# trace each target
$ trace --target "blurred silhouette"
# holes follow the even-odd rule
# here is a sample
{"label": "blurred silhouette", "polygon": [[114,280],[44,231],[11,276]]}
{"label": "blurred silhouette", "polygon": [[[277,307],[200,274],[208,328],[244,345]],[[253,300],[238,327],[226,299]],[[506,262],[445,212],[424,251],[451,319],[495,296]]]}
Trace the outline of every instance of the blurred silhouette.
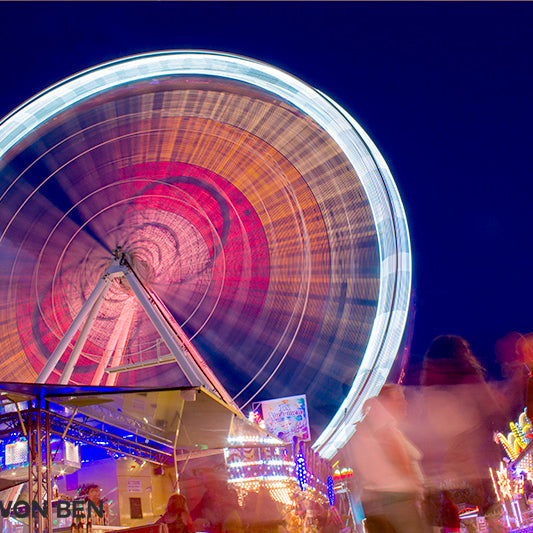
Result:
{"label": "blurred silhouette", "polygon": [[244,502],[244,514],[248,532],[255,533],[279,533],[279,528],[284,522],[282,512],[281,505],[273,499],[268,489],[261,486],[258,492],[249,492]]}
{"label": "blurred silhouette", "polygon": [[364,407],[367,415],[358,425],[355,433],[345,450],[347,460],[354,465],[357,479],[361,488],[361,499],[365,516],[365,525],[368,533],[422,533],[427,531],[421,511],[421,503],[423,492],[423,480],[420,468],[421,453],[405,436],[399,427],[399,422],[406,414],[406,400],[402,389],[399,385],[388,384],[383,387],[378,396],[367,401]]}
{"label": "blurred silhouette", "polygon": [[326,523],[321,533],[339,533],[343,529],[344,525],[341,517],[336,507],[334,506],[329,506],[327,513],[327,518]]}
{"label": "blurred silhouette", "polygon": [[459,509],[453,500],[449,491],[445,490],[441,494],[441,505],[439,519],[439,523],[441,527],[441,533],[460,533],[460,522]]}
{"label": "blurred silhouette", "polygon": [[[101,498],[101,489],[99,485],[94,482],[83,487],[79,492],[79,496],[84,496],[84,513],[87,517],[87,521],[90,518],[91,525],[108,525],[110,509],[106,498]],[[103,512],[101,517],[94,509],[102,510]],[[88,505],[90,501],[92,505]]]}
{"label": "blurred silhouette", "polygon": [[201,499],[191,512],[192,519],[197,526],[210,533],[239,533],[243,530],[240,507],[238,501],[238,497],[234,488],[228,486],[225,481],[216,479],[208,479],[206,482],[206,490]]}
{"label": "blurred silhouette", "polygon": [[166,524],[169,533],[194,533],[194,529],[192,521],[187,509],[187,502],[184,496],[180,494],[172,494],[169,499],[164,513],[156,523],[157,524]]}
{"label": "blurred silhouette", "polygon": [[457,336],[440,336],[433,341],[424,358],[421,379],[422,390],[418,405],[411,413],[422,429],[418,443],[424,453],[423,467],[429,491],[435,492],[443,488],[454,490],[454,495],[459,490],[463,490],[462,501],[480,506],[482,512],[494,503],[495,496],[490,479],[489,467],[498,465],[500,453],[493,439],[493,432],[507,424],[508,418],[505,412],[505,403],[486,382],[483,368],[473,354],[467,341]]}

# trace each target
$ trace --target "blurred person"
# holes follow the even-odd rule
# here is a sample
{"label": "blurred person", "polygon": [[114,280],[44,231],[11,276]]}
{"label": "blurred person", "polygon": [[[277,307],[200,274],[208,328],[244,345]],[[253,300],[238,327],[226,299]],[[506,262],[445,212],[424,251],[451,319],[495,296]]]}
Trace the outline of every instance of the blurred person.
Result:
{"label": "blurred person", "polygon": [[242,522],[240,508],[236,491],[223,480],[214,479],[210,479],[206,481],[206,490],[201,499],[191,512],[191,516],[194,522],[197,526],[210,533],[223,533],[231,531],[239,532],[242,527]]}
{"label": "blurred person", "polygon": [[284,517],[285,519],[287,531],[290,533],[300,533],[305,522],[307,510],[301,494],[302,493],[296,492],[291,495],[292,505]]}
{"label": "blurred person", "polygon": [[244,514],[248,532],[253,533],[278,533],[284,522],[281,505],[272,498],[269,490],[265,487],[260,487],[258,492],[249,492],[244,503]]}
{"label": "blurred person", "polygon": [[445,490],[441,492],[441,504],[439,518],[439,523],[441,527],[441,533],[460,533],[460,516],[458,507],[453,500],[449,491]]}
{"label": "blurred person", "polygon": [[169,499],[164,513],[156,523],[157,524],[166,524],[169,533],[194,533],[193,523],[188,511],[186,498],[180,494],[172,494]]}
{"label": "blurred person", "polygon": [[325,526],[323,529],[323,533],[339,533],[344,527],[342,519],[336,507],[334,506],[329,506],[327,513],[327,517]]}
{"label": "blurred person", "polygon": [[424,431],[424,436],[419,445],[424,451],[424,471],[430,486],[436,490],[444,486],[449,489],[462,489],[470,504],[480,505],[482,512],[491,506],[495,497],[489,473],[489,466],[496,467],[502,455],[493,439],[493,433],[506,425],[509,419],[505,412],[505,403],[487,383],[482,366],[473,354],[467,341],[459,336],[439,336],[433,341],[424,357],[421,378],[422,389],[419,408],[416,417]]}
{"label": "blurred person", "polygon": [[346,449],[346,459],[352,462],[361,490],[361,500],[365,517],[365,525],[367,533],[424,533],[428,531],[421,512],[421,504],[423,492],[423,477],[419,465],[421,458],[421,453],[406,437],[399,427],[399,423],[406,413],[406,402],[403,390],[399,385],[388,384],[383,387],[378,396],[367,401],[364,407],[366,414],[364,418],[358,425],[355,433]]}
{"label": "blurred person", "polygon": [[[108,525],[109,521],[109,505],[106,499],[101,499],[101,489],[99,485],[92,482],[85,487],[84,509],[85,508],[84,513],[89,521],[89,510],[90,512],[91,525]],[[99,517],[95,509],[95,508],[103,511],[103,515]],[[90,509],[89,506],[89,502],[91,502]]]}
{"label": "blurred person", "polygon": [[225,490],[222,494],[223,498],[222,504],[225,511],[222,526],[222,533],[242,533],[244,530],[241,517],[241,508],[238,499],[238,495],[236,489],[225,484]]}

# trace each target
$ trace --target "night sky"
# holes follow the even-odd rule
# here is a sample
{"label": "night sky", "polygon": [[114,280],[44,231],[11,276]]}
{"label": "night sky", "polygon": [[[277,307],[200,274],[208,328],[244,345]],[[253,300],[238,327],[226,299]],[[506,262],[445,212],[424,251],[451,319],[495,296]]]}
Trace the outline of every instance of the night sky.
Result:
{"label": "night sky", "polygon": [[512,331],[533,332],[533,241],[531,234],[533,183],[530,166],[533,81],[532,3],[405,3],[401,2],[341,3],[211,3],[131,2],[0,3],[3,45],[0,61],[3,82],[0,87],[0,113],[1,117],[30,97],[54,83],[88,67],[128,55],[164,49],[204,49],[235,53],[261,60],[288,71],[329,95],[349,111],[370,135],[389,164],[405,206],[412,239],[416,301],[412,361],[417,363],[436,334],[462,334],[495,378],[499,370],[494,351],[495,342]]}

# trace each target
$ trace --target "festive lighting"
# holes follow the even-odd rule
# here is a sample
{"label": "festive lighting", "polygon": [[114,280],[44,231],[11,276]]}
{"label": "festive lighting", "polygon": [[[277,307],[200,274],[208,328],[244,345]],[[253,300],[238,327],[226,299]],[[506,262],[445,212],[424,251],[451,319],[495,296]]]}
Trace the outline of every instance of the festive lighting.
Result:
{"label": "festive lighting", "polygon": [[479,507],[476,506],[475,508],[465,508],[460,511],[459,515],[460,519],[464,520],[477,517],[479,513]]}
{"label": "festive lighting", "polygon": [[239,468],[255,466],[263,465],[268,466],[286,466],[290,467],[294,464],[292,462],[284,460],[272,460],[268,461],[264,460],[259,460],[253,461],[248,462],[240,461],[228,463],[228,468]]}
{"label": "festive lighting", "polygon": [[341,480],[342,479],[352,478],[353,476],[353,469],[349,468],[343,468],[340,473]]}
{"label": "festive lighting", "polygon": [[517,459],[527,446],[533,439],[532,426],[525,409],[520,415],[516,423],[512,422],[509,424],[511,431],[507,436],[500,432],[496,436],[496,442],[503,446],[508,456],[512,460]]}
{"label": "festive lighting", "polygon": [[496,442],[503,446],[509,458],[513,460],[517,458],[519,454],[514,448],[513,443],[514,445],[514,434],[510,440],[506,437],[500,432],[496,434]]}
{"label": "festive lighting", "polygon": [[527,478],[531,481],[533,481],[533,458],[531,453],[527,453],[516,463],[516,468],[521,470],[521,471],[525,472]]}
{"label": "festive lighting", "polygon": [[[241,483],[261,481],[269,482],[274,481],[280,482],[288,480],[286,476],[278,475],[271,475],[273,476],[246,477],[229,479],[228,482],[231,483]],[[259,483],[258,486],[259,488]]]}
{"label": "festive lighting", "polygon": [[300,453],[297,458],[296,465],[296,471],[299,484],[302,491],[307,490],[308,485],[307,480],[308,482],[308,476],[305,459],[302,453]]}
{"label": "festive lighting", "polygon": [[331,507],[335,504],[335,499],[334,486],[333,479],[330,475],[327,480],[327,486],[328,500]]}
{"label": "festive lighting", "polygon": [[276,445],[284,445],[283,441],[275,437],[263,437],[256,435],[251,435],[247,436],[228,436],[228,443],[231,445],[238,445],[242,446],[248,444]]}
{"label": "festive lighting", "polygon": [[306,500],[324,503],[328,497],[327,477],[331,472],[331,468],[327,462],[321,458],[304,442],[295,441],[292,445],[276,446],[247,445],[239,447],[225,448],[224,454],[229,476],[229,482],[237,489],[239,500],[242,505],[247,493],[267,489],[274,500],[289,506],[292,502],[291,496],[296,492],[301,491]]}
{"label": "festive lighting", "polygon": [[503,462],[500,462],[500,469],[497,471],[498,485],[503,496],[513,500],[521,496],[524,492],[524,477],[521,473],[517,473],[511,468],[506,467]]}

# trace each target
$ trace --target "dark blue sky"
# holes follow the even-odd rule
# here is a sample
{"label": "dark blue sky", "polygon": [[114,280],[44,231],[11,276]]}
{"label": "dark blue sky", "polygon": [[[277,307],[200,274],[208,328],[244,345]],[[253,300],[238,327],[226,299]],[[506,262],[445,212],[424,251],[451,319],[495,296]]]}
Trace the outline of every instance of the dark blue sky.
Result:
{"label": "dark blue sky", "polygon": [[510,331],[533,332],[533,241],[531,237],[533,193],[533,180],[530,166],[533,81],[531,28],[533,20],[533,4],[525,2],[422,3],[384,2],[356,3],[241,3],[37,2],[33,3],[1,3],[3,50],[0,61],[3,82],[0,88],[0,112],[2,116],[48,85],[93,65],[127,55],[162,49],[198,48],[231,52],[253,57],[289,71],[332,97],[348,110],[369,133],[389,163],[407,212],[413,246],[416,301],[413,360],[420,358],[434,335],[452,333],[464,335],[492,374],[496,372],[494,342]]}

